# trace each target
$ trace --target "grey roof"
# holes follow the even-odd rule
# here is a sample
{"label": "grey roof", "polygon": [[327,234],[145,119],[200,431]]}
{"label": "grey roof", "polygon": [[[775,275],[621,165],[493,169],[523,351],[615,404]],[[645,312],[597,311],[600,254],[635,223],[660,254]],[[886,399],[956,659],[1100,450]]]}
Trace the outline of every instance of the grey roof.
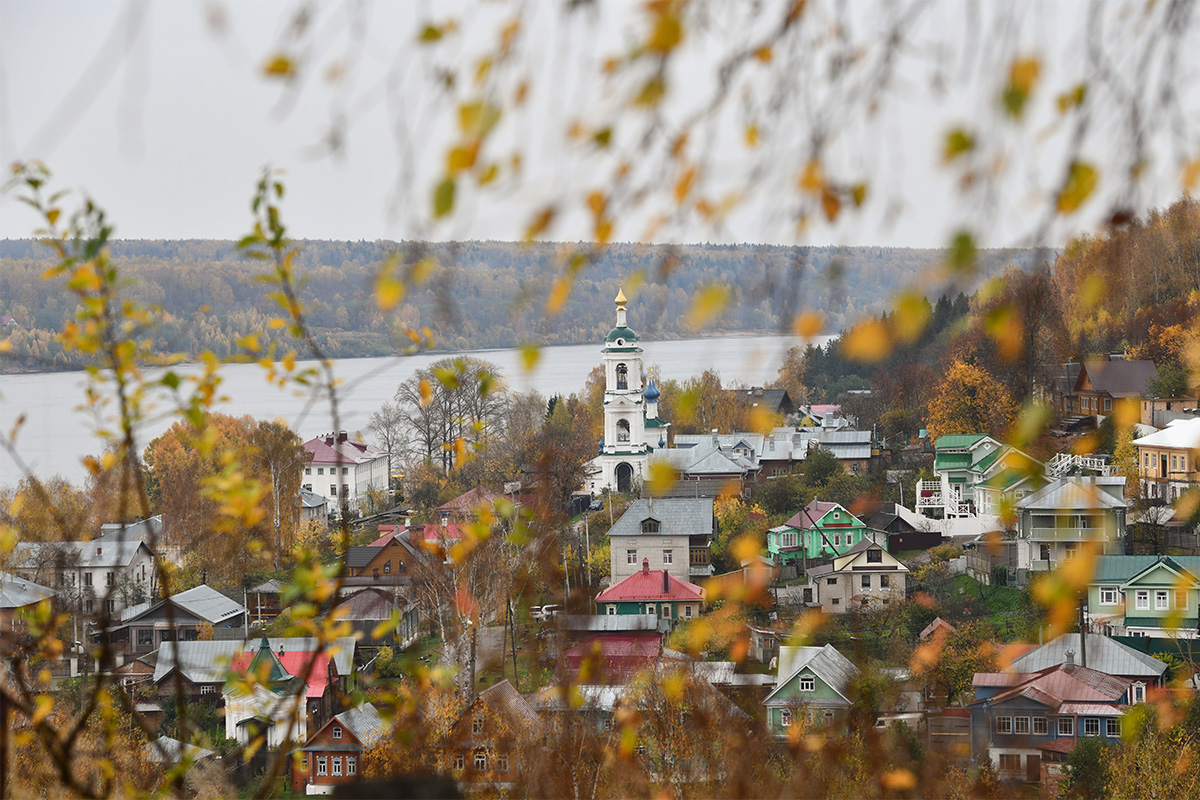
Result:
{"label": "grey roof", "polygon": [[[1087,667],[1112,676],[1139,676],[1155,679],[1163,675],[1167,668],[1165,663],[1100,634],[1087,634]],[[1014,673],[1033,673],[1065,663],[1067,650],[1075,652],[1076,664],[1082,661],[1079,633],[1067,633],[1031,651],[1013,662],[1006,671]]]}
{"label": "grey roof", "polygon": [[657,461],[665,461],[679,473],[689,476],[743,474],[759,469],[756,459],[741,455],[732,449],[713,442],[711,436],[691,446],[662,449],[653,452],[651,458]]}
{"label": "grey roof", "polygon": [[1200,419],[1189,419],[1174,422],[1163,429],[1134,440],[1133,444],[1139,446],[1146,446],[1195,449],[1200,448]]}
{"label": "grey roof", "polygon": [[1122,476],[1068,476],[1055,480],[1036,492],[1026,496],[1015,504],[1019,510],[1054,510],[1067,509],[1090,510],[1129,508],[1131,504],[1122,496],[1126,479]]}
{"label": "grey roof", "polygon": [[0,609],[16,609],[29,606],[56,595],[54,590],[40,585],[5,572],[0,572]]}
{"label": "grey roof", "polygon": [[[1093,576],[1090,582],[1094,584],[1105,583],[1123,583],[1137,575],[1160,560],[1160,556],[1154,555],[1098,555],[1096,559]],[[1200,576],[1200,556],[1169,556],[1171,561],[1195,575]]]}
{"label": "grey roof", "polygon": [[1119,360],[1115,361],[1087,361],[1084,366],[1092,387],[1096,392],[1107,393],[1115,397],[1140,396],[1147,392],[1150,381],[1156,377],[1157,371],[1153,362],[1146,360]]}
{"label": "grey roof", "polygon": [[130,540],[103,538],[89,541],[43,542],[25,542],[17,544],[13,552],[13,567],[37,567],[43,551],[61,551],[66,567],[103,568],[113,568],[129,566],[140,549],[145,548],[147,554],[153,555],[148,546],[139,539]]}
{"label": "grey roof", "polygon": [[786,698],[776,699],[776,695],[784,688],[788,681],[803,669],[807,668],[838,693],[846,698],[850,681],[859,673],[858,668],[830,644],[820,647],[808,647],[780,646],[778,658],[778,672],[779,678],[776,689],[763,701],[768,705],[774,700],[781,701]]}
{"label": "grey roof", "polygon": [[111,541],[142,541],[147,542],[155,540],[162,535],[163,527],[162,514],[136,522],[130,523],[106,523],[102,525],[100,539]]}
{"label": "grey roof", "polygon": [[193,762],[209,758],[215,755],[215,751],[189,744],[185,746],[183,742],[164,735],[152,742],[145,744],[143,751],[148,762],[172,765],[179,763],[181,751],[186,753]]}
{"label": "grey roof", "polygon": [[302,488],[300,492],[301,507],[308,509],[317,509],[325,506],[329,503],[324,496]]}
{"label": "grey roof", "polygon": [[642,521],[651,517],[660,523],[660,532],[651,536],[711,535],[714,531],[714,502],[712,498],[643,498],[634,501],[608,532],[608,536],[642,536]]}
{"label": "grey roof", "polygon": [[215,624],[246,612],[245,607],[209,586],[203,584],[170,597],[172,603],[197,617]]}
{"label": "grey roof", "polygon": [[647,631],[654,632],[666,632],[670,624],[655,614],[593,615],[576,615],[560,614],[556,616],[556,625],[560,630],[571,631],[606,633]]}
{"label": "grey roof", "polygon": [[262,593],[273,594],[280,593],[283,588],[283,583],[276,579],[271,579],[248,590],[251,593]]}
{"label": "grey roof", "polygon": [[379,546],[374,546],[365,545],[361,546],[351,546],[347,548],[344,559],[347,568],[358,568],[366,566],[383,548]]}
{"label": "grey roof", "polygon": [[366,703],[337,715],[333,718],[346,727],[361,743],[364,749],[369,748],[387,735],[391,729],[391,725],[386,722],[371,703]]}
{"label": "grey roof", "polygon": [[[182,674],[192,683],[223,683],[229,675],[230,665],[237,654],[258,650],[257,643],[261,637],[252,637],[246,641],[236,640],[166,642],[159,649],[153,680],[157,683],[173,670],[176,664],[177,654]],[[337,652],[331,656],[340,675],[349,675],[353,669],[353,660],[356,643],[355,637],[339,637],[331,645]],[[288,651],[310,651],[320,644],[314,637],[270,637],[268,641],[272,651],[277,652],[282,648]]]}

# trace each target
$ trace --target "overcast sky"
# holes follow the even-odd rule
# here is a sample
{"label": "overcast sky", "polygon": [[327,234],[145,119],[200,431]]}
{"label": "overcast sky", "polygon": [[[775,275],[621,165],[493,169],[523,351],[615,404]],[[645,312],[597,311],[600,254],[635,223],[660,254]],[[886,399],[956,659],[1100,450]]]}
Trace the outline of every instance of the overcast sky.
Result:
{"label": "overcast sky", "polygon": [[[641,3],[603,3],[599,8],[569,15],[558,0],[526,3],[518,71],[531,81],[530,99],[496,134],[497,154],[523,149],[522,178],[487,191],[460,191],[458,212],[448,223],[430,220],[430,201],[454,127],[437,77],[448,69],[468,70],[513,12],[508,3],[438,2],[319,6],[313,35],[301,41],[314,66],[295,93],[262,76],[262,65],[283,37],[292,2],[225,3],[2,0],[0,4],[0,160],[44,159],[59,184],[86,191],[108,209],[122,238],[237,238],[247,230],[249,193],[264,163],[286,169],[290,230],[298,237],[335,239],[466,238],[517,239],[540,206],[610,178],[612,163],[565,141],[570,122],[602,124],[625,88],[598,77],[604,57],[624,54],[647,27]],[[795,193],[795,144],[809,136],[820,109],[838,105],[809,80],[793,88],[812,105],[764,118],[764,146],[750,153],[744,143],[745,108],[765,107],[772,85],[766,78],[747,80],[703,141],[690,143],[715,187],[735,187],[753,173],[756,190],[719,230],[703,225],[694,214],[674,219],[656,234],[662,240],[939,246],[962,225],[975,226],[984,245],[1025,244],[1057,176],[1071,129],[1055,110],[1055,91],[1084,77],[1083,2],[1026,5],[1015,26],[991,4],[932,3],[906,35],[897,76],[872,115],[849,116],[830,157],[841,175],[871,180],[868,209],[828,225],[819,219],[798,234],[789,197]],[[942,136],[953,125],[973,125],[984,135],[1005,127],[996,109],[1001,76],[989,68],[1013,51],[1042,57],[1039,89],[1024,124],[998,134],[984,171],[1002,164],[1009,170],[991,194],[960,195],[955,187],[963,175],[940,164]],[[1196,54],[1191,47],[1176,68],[1181,118],[1164,119],[1137,193],[1120,198],[1139,212],[1179,196],[1180,162],[1198,154]],[[672,73],[669,111],[680,116],[712,94],[716,61],[733,46],[726,25],[757,34],[755,19],[775,20],[780,4],[723,6],[686,41]],[[814,3],[814,35],[850,23],[866,51],[896,4],[858,3],[840,20],[834,4]],[[1121,168],[1121,131],[1092,124],[1084,151],[1106,178]],[[1095,224],[1115,198],[1101,195],[1087,209],[1050,228],[1046,244],[1061,245],[1069,235]],[[0,206],[0,237],[27,237],[37,220],[8,195]],[[559,215],[547,238],[589,238],[589,219],[579,202]],[[616,240],[643,239],[654,203],[618,219]],[[434,48],[414,44],[423,25],[454,16],[460,28]],[[333,118],[348,119],[343,151],[332,155],[317,146]],[[1114,8],[1106,36],[1137,38],[1137,21]],[[344,80],[332,84],[319,75],[335,62],[344,66]],[[616,144],[629,147],[638,125],[619,126]],[[455,97],[465,96],[470,82],[460,76]],[[788,54],[778,53],[771,68],[779,70]]]}

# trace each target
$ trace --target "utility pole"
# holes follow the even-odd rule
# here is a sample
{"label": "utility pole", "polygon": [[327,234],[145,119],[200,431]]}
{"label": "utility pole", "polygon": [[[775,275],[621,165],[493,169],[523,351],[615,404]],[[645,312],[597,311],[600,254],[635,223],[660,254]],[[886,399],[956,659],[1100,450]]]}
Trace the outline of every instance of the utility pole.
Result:
{"label": "utility pole", "polygon": [[514,677],[513,681],[514,687],[518,692],[520,691],[519,682],[519,677],[517,671],[516,639],[515,620],[515,611],[513,607],[511,597],[508,600],[508,614],[510,625],[511,652],[514,672]]}

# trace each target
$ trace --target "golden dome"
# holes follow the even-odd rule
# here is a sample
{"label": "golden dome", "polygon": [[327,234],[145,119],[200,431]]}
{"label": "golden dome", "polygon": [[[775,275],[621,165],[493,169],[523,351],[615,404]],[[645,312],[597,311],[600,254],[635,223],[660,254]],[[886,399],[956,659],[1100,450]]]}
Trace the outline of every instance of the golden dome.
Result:
{"label": "golden dome", "polygon": [[627,304],[627,299],[623,293],[623,289],[619,286],[618,294],[615,299],[615,302],[618,308],[622,308]]}

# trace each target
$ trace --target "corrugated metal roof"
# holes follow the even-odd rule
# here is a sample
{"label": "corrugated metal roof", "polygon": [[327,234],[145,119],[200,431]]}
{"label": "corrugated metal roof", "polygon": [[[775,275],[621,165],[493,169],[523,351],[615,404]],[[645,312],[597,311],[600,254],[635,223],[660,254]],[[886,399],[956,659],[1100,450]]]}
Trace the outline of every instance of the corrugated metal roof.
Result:
{"label": "corrugated metal roof", "polygon": [[1084,367],[1093,390],[1099,393],[1107,393],[1115,397],[1140,396],[1148,391],[1149,384],[1156,376],[1157,370],[1153,362],[1148,360],[1119,360],[1115,361],[1085,361]]}
{"label": "corrugated metal roof", "polygon": [[[636,572],[604,590],[596,596],[596,603],[651,601],[685,601],[704,600],[705,590],[698,585],[677,579],[664,570]],[[667,591],[663,591],[665,578]]]}
{"label": "corrugated metal roof", "polygon": [[[173,670],[177,661],[184,676],[194,683],[223,683],[230,673],[234,660],[243,654],[256,652],[259,638],[253,637],[248,641],[231,640],[165,642],[159,649],[153,680],[157,683]],[[349,675],[353,669],[353,661],[356,644],[354,637],[339,637],[332,645],[332,658],[340,675]],[[320,644],[314,637],[270,637],[268,641],[273,652],[278,652],[281,648],[287,653],[299,652],[309,653]]]}
{"label": "corrugated metal roof", "polygon": [[[34,567],[44,560],[48,563],[56,563],[58,556],[50,553],[60,552],[66,567],[111,568],[128,566],[142,547],[151,554],[147,545],[139,539],[124,540],[110,539],[98,539],[90,541],[46,542],[26,542],[17,544],[13,552],[13,567]],[[44,549],[51,552],[44,554]]]}
{"label": "corrugated metal roof", "polygon": [[655,614],[607,615],[577,615],[559,614],[556,618],[557,626],[560,630],[603,633],[640,632],[665,632],[668,625],[667,621],[661,619]]}
{"label": "corrugated metal roof", "polygon": [[356,707],[337,715],[333,718],[346,727],[361,743],[364,749],[368,748],[386,736],[392,728],[379,714],[377,709],[369,702]]}
{"label": "corrugated metal roof", "polygon": [[935,448],[940,449],[963,449],[971,447],[986,438],[988,438],[986,434],[950,434],[938,438],[935,443]]}
{"label": "corrugated metal roof", "polygon": [[642,536],[642,521],[652,518],[660,522],[660,532],[646,535],[658,536],[712,535],[714,526],[713,508],[714,502],[712,498],[643,498],[634,501],[608,532],[608,536]]}
{"label": "corrugated metal roof", "polygon": [[800,671],[807,668],[819,677],[833,690],[846,698],[850,681],[858,674],[859,669],[830,644],[820,647],[804,647],[780,646],[778,657],[778,675],[777,688],[763,701],[768,704],[782,688]]}
{"label": "corrugated metal roof", "polygon": [[245,612],[245,607],[205,584],[175,595],[170,598],[172,603],[197,617],[215,624]]}
{"label": "corrugated metal roof", "polygon": [[1109,716],[1118,717],[1124,713],[1124,709],[1115,704],[1097,703],[1068,702],[1060,705],[1059,714],[1071,714],[1087,716]]}
{"label": "corrugated metal roof", "polygon": [[[1103,477],[1090,477],[1070,476],[1057,479],[1038,491],[1023,498],[1016,503],[1017,508],[1023,510],[1092,510],[1129,508],[1131,504],[1123,498],[1123,488],[1126,480],[1123,476]],[[1119,487],[1120,491],[1111,494],[1108,489]]]}
{"label": "corrugated metal roof", "polygon": [[1139,446],[1195,449],[1200,448],[1200,419],[1189,419],[1179,421],[1163,429],[1144,437],[1134,440],[1133,444]]}
{"label": "corrugated metal roof", "polygon": [[[1111,675],[1153,678],[1159,678],[1167,669],[1166,664],[1107,637],[1097,634],[1087,634],[1087,660],[1089,668]],[[1067,649],[1074,652],[1077,663],[1081,659],[1079,633],[1067,633],[1015,660],[1009,667],[1012,672],[1035,672],[1065,663]]]}

